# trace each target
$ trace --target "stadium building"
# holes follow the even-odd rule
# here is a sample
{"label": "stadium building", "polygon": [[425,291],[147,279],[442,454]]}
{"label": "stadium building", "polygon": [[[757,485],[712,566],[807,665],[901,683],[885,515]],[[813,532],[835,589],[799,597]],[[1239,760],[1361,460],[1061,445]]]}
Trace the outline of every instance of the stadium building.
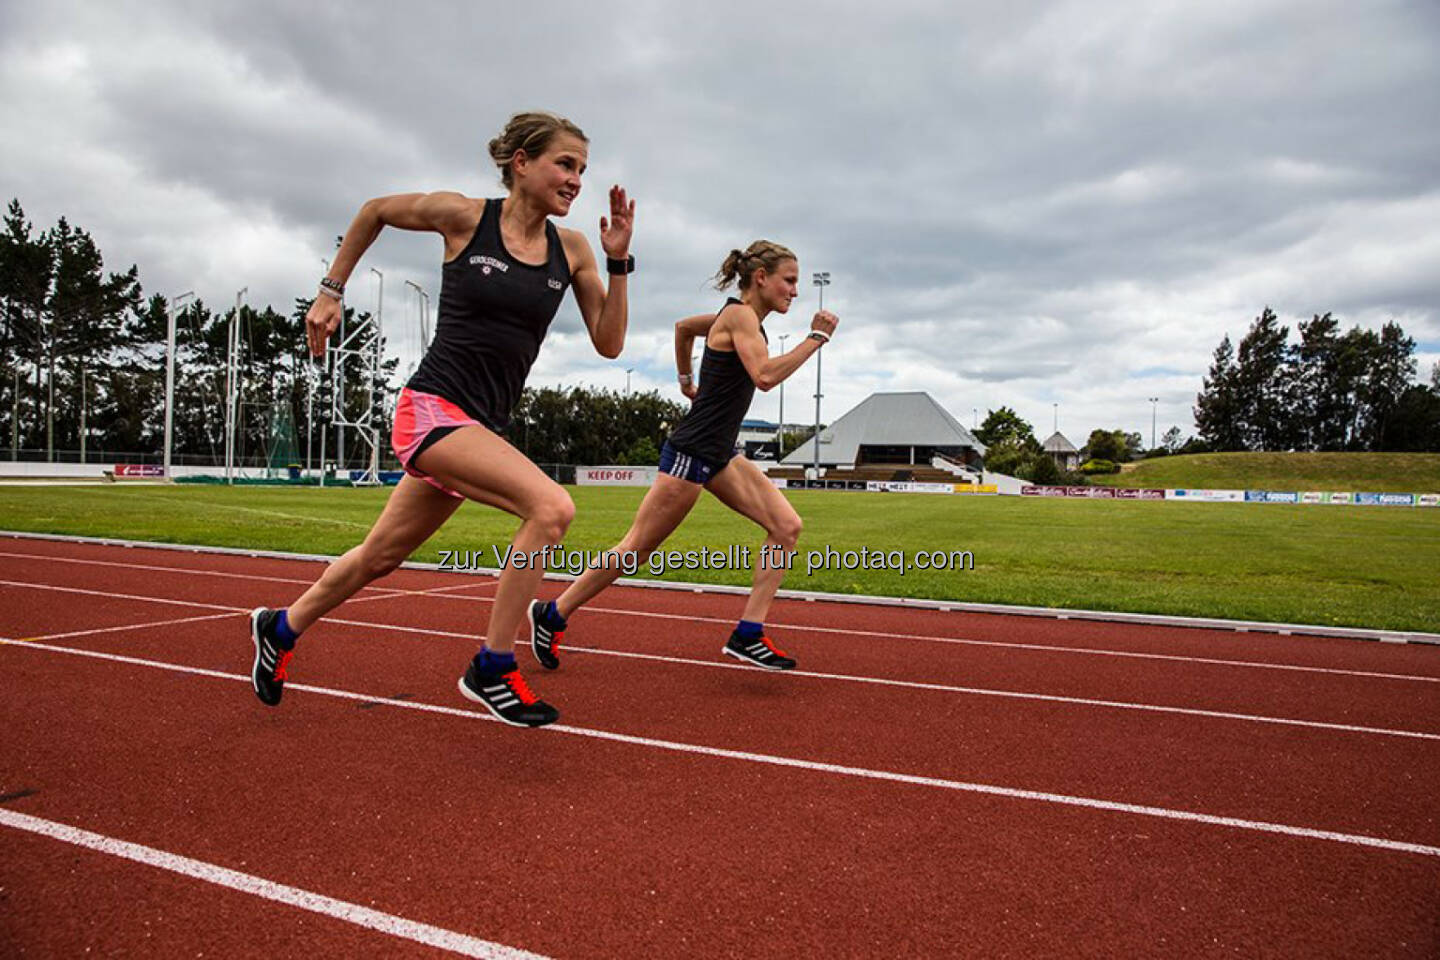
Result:
{"label": "stadium building", "polygon": [[[884,472],[910,474],[916,479],[935,472],[949,480],[968,479],[982,471],[986,447],[926,392],[875,393],[820,432],[819,466],[827,470],[853,471],[871,474]],[[812,437],[783,459],[779,466],[799,471],[816,464],[815,445]]]}

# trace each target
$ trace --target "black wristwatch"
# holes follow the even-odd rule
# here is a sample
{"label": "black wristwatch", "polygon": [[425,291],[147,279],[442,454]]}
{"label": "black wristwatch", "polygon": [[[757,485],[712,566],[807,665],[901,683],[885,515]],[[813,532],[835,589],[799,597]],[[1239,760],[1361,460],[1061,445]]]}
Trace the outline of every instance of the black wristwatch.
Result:
{"label": "black wristwatch", "polygon": [[626,259],[622,259],[612,258],[607,256],[607,272],[612,275],[624,275],[634,272],[635,268],[635,259],[633,255],[629,255]]}

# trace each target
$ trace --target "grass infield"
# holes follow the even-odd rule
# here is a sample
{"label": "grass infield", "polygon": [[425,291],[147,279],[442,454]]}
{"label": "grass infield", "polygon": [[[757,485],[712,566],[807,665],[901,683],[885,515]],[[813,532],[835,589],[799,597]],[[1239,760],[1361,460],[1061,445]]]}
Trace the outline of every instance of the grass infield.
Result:
{"label": "grass infield", "polygon": [[[1099,501],[791,491],[787,495],[805,521],[798,558],[784,585],[790,588],[893,596],[1436,632],[1440,619],[1440,509],[1302,505]],[[118,485],[55,487],[0,487],[0,529],[338,555],[358,543],[376,518],[390,490]],[[601,550],[618,541],[628,526],[645,488],[571,487],[578,514],[564,545],[567,550]],[[441,550],[457,551],[493,566],[492,546],[505,547],[518,525],[512,516],[468,503],[411,559],[439,563]],[[734,543],[759,548],[759,530],[706,495],[665,550],[724,550]],[[974,568],[945,570],[841,569],[835,564],[806,573],[807,553],[827,550],[900,552],[908,563],[921,551],[968,551]],[[682,569],[667,571],[661,579],[730,584],[748,584],[750,569]],[[638,576],[653,576],[643,561]]]}

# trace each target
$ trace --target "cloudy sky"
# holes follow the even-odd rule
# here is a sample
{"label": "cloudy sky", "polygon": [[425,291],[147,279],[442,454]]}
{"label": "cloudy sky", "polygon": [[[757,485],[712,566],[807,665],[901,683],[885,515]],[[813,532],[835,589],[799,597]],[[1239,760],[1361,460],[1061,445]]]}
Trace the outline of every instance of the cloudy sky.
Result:
{"label": "cloudy sky", "polygon": [[[672,321],[720,304],[706,282],[730,248],[764,236],[796,249],[803,273],[830,271],[825,305],[842,316],[838,338],[824,351],[824,417],[828,422],[876,390],[928,390],[965,424],[1002,404],[1016,408],[1044,439],[1054,419],[1078,443],[1096,426],[1150,433],[1153,396],[1160,428],[1192,429],[1191,407],[1214,347],[1269,305],[1289,324],[1330,309],[1348,326],[1398,321],[1417,342],[1423,379],[1440,356],[1440,11],[1435,1],[1247,0],[974,4],[931,2],[688,5],[662,2],[348,3],[0,0],[0,203],[14,196],[42,229],[62,215],[93,233],[113,270],[137,263],[146,292],[196,291],[215,308],[233,303],[237,291],[281,309],[311,292],[338,235],[369,196],[438,189],[501,195],[485,144],[517,109],[548,108],[572,118],[591,136],[590,173],[568,224],[596,237],[607,185],[621,182],[638,201],[629,342],[617,362],[597,356],[567,302],[531,375],[531,385],[588,384],[674,391]],[[386,231],[351,278],[352,305],[375,304],[374,267],[385,274],[385,324],[406,368],[417,358],[419,313],[405,280],[439,291],[439,237]],[[787,420],[813,419],[814,363],[787,385]],[[771,337],[806,330],[817,292],[808,286],[790,315],[767,320]],[[751,416],[776,418],[779,392],[758,395]]]}

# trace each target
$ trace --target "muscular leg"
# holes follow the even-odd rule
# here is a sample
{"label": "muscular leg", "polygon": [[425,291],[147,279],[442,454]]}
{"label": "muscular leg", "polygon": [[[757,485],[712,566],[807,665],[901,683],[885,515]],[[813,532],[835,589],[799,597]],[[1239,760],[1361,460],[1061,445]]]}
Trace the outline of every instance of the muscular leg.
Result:
{"label": "muscular leg", "polygon": [[[627,534],[611,551],[621,553],[632,551],[643,560],[669,536],[694,506],[702,489],[699,485],[665,474],[660,474],[644,498]],[[556,601],[556,607],[561,617],[568,618],[577,609],[615,581],[622,572],[613,562],[587,570],[565,590]]]}
{"label": "muscular leg", "polygon": [[[417,457],[417,466],[446,486],[473,500],[495,506],[519,517],[523,521],[512,542],[513,553],[529,553],[560,544],[574,516],[574,505],[568,493],[509,443],[482,426],[468,426],[452,432]],[[511,565],[502,570],[484,644],[497,653],[509,653],[513,648],[514,636],[544,574],[543,564],[523,567]]]}
{"label": "muscular leg", "polygon": [[362,543],[331,564],[322,575],[287,611],[287,619],[292,630],[298,634],[371,582],[393,571],[449,518],[462,501],[447,495],[419,479],[406,475],[389,498],[380,516]]}
{"label": "muscular leg", "polygon": [[752,588],[741,619],[758,623],[764,623],[775,594],[785,574],[784,565],[776,562],[778,551],[783,550],[786,561],[798,540],[803,524],[796,511],[759,468],[742,456],[736,456],[705,485],[722,503],[758,524],[767,532],[763,551],[768,551],[771,562],[767,565],[757,559],[752,582]]}

